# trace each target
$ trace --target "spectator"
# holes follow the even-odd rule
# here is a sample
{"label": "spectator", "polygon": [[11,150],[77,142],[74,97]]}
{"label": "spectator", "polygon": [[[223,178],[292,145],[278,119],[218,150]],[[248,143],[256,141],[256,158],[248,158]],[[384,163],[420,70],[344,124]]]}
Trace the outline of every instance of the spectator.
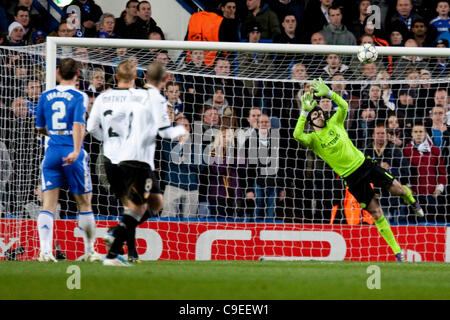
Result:
{"label": "spectator", "polygon": [[450,25],[450,21],[449,14],[450,8],[448,0],[443,0],[445,1],[437,1],[436,6],[436,11],[439,15],[430,21],[430,25],[434,26],[439,34],[446,32],[449,32]]}
{"label": "spectator", "polygon": [[400,120],[398,118],[395,113],[391,112],[388,116],[387,123],[387,132],[388,140],[397,147],[403,149],[404,143],[404,132],[403,127]]}
{"label": "spectator", "polygon": [[334,74],[338,73],[344,75],[348,73],[349,71],[349,67],[341,62],[341,56],[340,56],[336,54],[329,54],[326,59],[326,61],[327,65],[323,68],[322,78],[325,79],[330,79]]}
{"label": "spectator", "polygon": [[85,37],[97,37],[97,25],[103,12],[100,6],[97,5],[94,0],[74,0],[70,5],[65,7],[64,10],[67,15],[73,13],[67,11],[70,7],[74,6],[78,6],[79,10],[81,14],[81,19],[80,19],[83,35]]}
{"label": "spectator", "polygon": [[208,79],[209,88],[222,87],[227,98],[229,103],[229,105],[233,107],[233,111],[238,119],[242,119],[244,116],[244,105],[250,105],[250,98],[245,91],[245,87],[244,83],[240,80],[232,78],[230,58],[225,56],[222,54],[218,54],[216,58],[215,62],[213,66],[213,75],[216,76]]}
{"label": "spectator", "polygon": [[7,42],[8,31],[6,31],[0,30],[0,46],[5,46]]}
{"label": "spectator", "polygon": [[105,89],[105,73],[103,69],[99,68],[96,68],[91,71],[91,75],[89,79],[89,86],[85,90],[97,93],[103,92]]}
{"label": "spectator", "polygon": [[161,217],[174,217],[180,215],[186,218],[196,217],[198,208],[199,198],[199,175],[202,169],[202,164],[195,163],[194,158],[194,150],[190,135],[191,129],[188,119],[180,114],[176,121],[177,125],[183,125],[188,133],[184,136],[179,137],[178,141],[171,142],[167,140],[163,140],[163,157],[165,161],[165,168],[163,169],[165,176],[164,180],[166,184],[164,192],[164,202],[163,209]]}
{"label": "spectator", "polygon": [[[365,149],[365,155],[377,161],[381,167],[388,171],[393,176],[403,184],[407,183],[411,175],[408,161],[403,157],[402,150],[389,141],[387,130],[383,122],[381,122],[376,124],[372,134],[372,139]],[[381,189],[376,192],[381,195],[380,203],[387,217],[391,216],[396,217],[400,215],[404,216],[406,213],[406,206],[400,203],[399,198],[393,196],[385,190]]]}
{"label": "spectator", "polygon": [[[398,100],[397,98],[396,114],[399,120],[401,120],[404,124],[405,133],[405,137],[410,136],[412,127],[415,122],[416,104],[416,100],[410,91],[404,89],[399,91]],[[423,121],[423,118],[418,118],[417,121]]]}
{"label": "spectator", "polygon": [[418,108],[425,110],[431,107],[434,103],[434,94],[436,89],[434,84],[433,86],[431,82],[432,77],[430,71],[426,69],[420,69],[419,72],[419,77],[420,83],[417,90],[418,94],[417,93],[418,100],[417,102]]}
{"label": "spectator", "polygon": [[283,21],[283,20],[286,15],[293,14],[298,24],[303,20],[304,16],[305,5],[306,1],[298,0],[269,0],[269,6],[277,15],[279,22]]}
{"label": "spectator", "polygon": [[25,45],[29,45],[33,44],[32,41],[32,35],[35,30],[30,24],[30,14],[29,9],[23,6],[19,6],[15,8],[14,13],[14,21],[19,23],[23,26],[24,30],[24,34],[23,39],[25,43]]}
{"label": "spectator", "polygon": [[38,44],[45,43],[47,35],[44,31],[40,30],[36,30],[38,31],[34,31],[32,35],[32,44]]}
{"label": "spectator", "polygon": [[379,81],[384,81],[380,85],[382,91],[381,95],[385,105],[391,110],[395,110],[396,105],[395,98],[390,82],[389,82],[391,77],[389,73],[385,70],[381,70],[377,75],[376,80]]}
{"label": "spectator", "polygon": [[421,123],[413,125],[411,134],[412,140],[406,146],[403,151],[404,155],[410,161],[412,172],[411,182],[412,186],[412,191],[416,193],[419,202],[425,213],[425,217],[428,222],[435,222],[441,219],[438,215],[438,197],[442,194],[447,183],[447,174],[443,159],[438,147],[434,146],[427,136],[427,131],[423,125]]}
{"label": "spectator", "polygon": [[113,14],[109,13],[103,13],[100,18],[99,21],[99,28],[98,37],[101,38],[117,38],[117,36],[114,32],[115,26],[115,18]]}
{"label": "spectator", "polygon": [[433,47],[437,35],[434,26],[431,25],[427,26],[424,19],[420,18],[416,18],[412,23],[411,30],[412,36],[416,41],[418,47]]}
{"label": "spectator", "polygon": [[[307,67],[307,71],[311,78],[319,77],[322,73],[322,69],[326,66],[326,55],[322,54],[303,54],[300,61],[304,63]],[[307,43],[310,43],[314,45],[325,45],[327,44],[321,32],[314,32],[311,36]]]}
{"label": "spectator", "polygon": [[375,110],[376,114],[376,122],[385,122],[389,111],[393,111],[395,109],[391,109],[386,106],[382,97],[382,92],[380,84],[371,84],[368,95],[368,100],[363,102],[363,108],[371,108]]}
{"label": "spectator", "polygon": [[22,46],[26,45],[25,41],[24,40],[25,30],[21,24],[17,22],[14,22],[9,25],[8,30],[8,35],[7,40],[5,44],[7,46]]}
{"label": "spectator", "polygon": [[366,22],[366,18],[369,17],[368,7],[371,5],[371,0],[360,0],[358,6],[358,15],[353,17],[354,18],[349,29],[357,39],[361,38],[361,36],[365,33],[364,29]]}
{"label": "spectator", "polygon": [[308,3],[305,10],[304,19],[302,23],[302,30],[305,38],[304,43],[309,43],[310,39],[313,34],[322,30],[324,26],[330,23],[329,16],[329,9],[333,4],[333,0],[321,0],[319,1],[308,1]]}
{"label": "spectator", "polygon": [[[264,219],[265,222],[271,222],[275,217],[276,201],[278,197],[283,199],[285,191],[280,188],[280,177],[278,176],[280,165],[274,165],[273,161],[280,162],[279,154],[274,154],[273,152],[278,146],[280,138],[271,127],[271,122],[269,117],[265,114],[261,114],[258,120],[257,139],[258,137],[258,154],[266,154],[269,159],[262,159],[258,156],[258,164],[256,165],[254,179],[254,197],[250,196],[256,200],[255,219]],[[261,153],[261,148],[265,149],[267,151]]]}
{"label": "spectator", "polygon": [[404,39],[402,33],[399,31],[401,30],[392,30],[390,34],[389,35],[389,42],[390,46],[403,46],[404,44]]}
{"label": "spectator", "polygon": [[210,74],[212,70],[204,63],[205,55],[204,51],[202,50],[192,50],[190,53],[190,57],[191,57],[190,61],[186,62],[184,68],[186,72],[204,74]]}
{"label": "spectator", "polygon": [[68,20],[62,20],[58,26],[57,30],[50,33],[50,36],[65,37],[72,37],[76,36],[76,34],[77,30],[66,21]]}
{"label": "spectator", "polygon": [[151,31],[148,37],[149,40],[165,40],[165,36],[162,31],[158,30]]}
{"label": "spectator", "polygon": [[277,15],[270,9],[268,4],[262,4],[262,0],[246,0],[246,3],[248,11],[248,15],[244,20],[242,25],[241,34],[249,36],[252,31],[254,31],[254,26],[256,22],[259,26],[261,35],[261,39],[266,40],[272,41],[281,34],[280,24]]}
{"label": "spectator", "polygon": [[244,179],[238,177],[245,177],[239,173],[244,171],[245,166],[238,164],[236,157],[237,153],[234,151],[236,144],[233,130],[229,129],[223,129],[218,131],[214,135],[213,146],[209,156],[206,160],[208,167],[208,200],[211,216],[221,219],[226,218],[234,218],[243,214],[238,210],[244,207],[242,202],[244,197],[242,185]]}
{"label": "spectator", "polygon": [[136,37],[140,39],[148,39],[148,37],[151,32],[156,30],[162,32],[161,28],[157,25],[156,21],[152,17],[152,12],[151,5],[149,1],[143,0],[145,1],[140,1],[137,7],[137,23],[139,31],[137,32]]}
{"label": "spectator", "polygon": [[355,36],[342,24],[343,15],[342,11],[342,7],[332,6],[328,9],[330,23],[324,26],[321,32],[323,35],[327,44],[332,45],[355,45],[357,44]]}
{"label": "spectator", "polygon": [[357,117],[357,121],[353,125],[353,131],[348,134],[355,143],[357,147],[362,149],[367,146],[372,135],[373,130],[375,126],[377,116],[376,109],[371,108],[370,104],[362,104]]}
{"label": "spectator", "polygon": [[387,30],[390,32],[394,29],[399,31],[402,35],[403,39],[407,39],[410,31],[412,27],[412,23],[414,19],[423,18],[413,11],[413,5],[411,0],[397,0],[396,5],[396,11],[393,15],[388,22]]}
{"label": "spectator", "polygon": [[283,29],[282,29],[280,34],[279,35],[275,37],[274,42],[277,43],[281,43],[300,44],[301,40],[297,37],[297,22],[296,18],[294,14],[287,14],[283,19],[281,25]]}
{"label": "spectator", "polygon": [[[238,52],[238,75],[247,78],[268,78],[272,76],[275,70],[274,57],[271,53],[257,52],[247,52]],[[261,82],[256,80],[243,80],[246,89],[254,100],[252,101],[252,105],[258,104],[262,103],[263,86]],[[261,39],[261,27],[256,23],[251,26],[249,24],[246,28],[249,30],[248,37],[250,43],[259,43]]]}
{"label": "spectator", "polygon": [[429,134],[434,145],[438,147],[442,151],[444,149],[449,147],[450,140],[450,132],[445,121],[445,113],[444,108],[439,106],[434,106],[436,107],[431,108],[429,117],[431,118],[432,124],[430,129]]}
{"label": "spectator", "polygon": [[[440,57],[431,57],[429,64],[429,67],[433,78],[449,77],[450,75],[450,61],[448,56],[442,56]],[[449,43],[446,39],[441,39],[436,42],[436,47],[441,48],[447,48],[449,47]]]}
{"label": "spectator", "polygon": [[[407,69],[413,67],[419,70],[422,69],[428,69],[428,64],[422,57],[416,56],[402,56],[394,61],[394,70],[392,74],[393,80],[396,80],[405,78],[405,73]],[[410,38],[405,42],[404,47],[417,47],[417,43],[414,39]]]}
{"label": "spectator", "polygon": [[183,112],[183,104],[180,98],[181,96],[180,86],[178,83],[171,81],[167,82],[167,83],[165,87],[165,91],[164,92],[167,99],[168,105],[170,107],[173,109],[174,115],[182,114]]}
{"label": "spectator", "polygon": [[138,23],[137,24],[138,17],[138,13],[137,9],[139,2],[138,0],[129,0],[126,4],[125,10],[121,13],[120,17],[115,19],[115,23],[114,32],[118,37],[125,39],[139,38]]}
{"label": "spectator", "polygon": [[39,80],[31,78],[30,80],[29,78],[27,85],[25,89],[25,95],[28,114],[31,116],[35,116],[36,112],[37,104],[40,96],[42,92],[42,84]]}
{"label": "spectator", "polygon": [[240,42],[240,34],[239,29],[240,23],[236,16],[236,1],[221,1],[219,8],[219,13],[223,18],[223,19],[220,25],[219,34],[219,41],[232,42]]}
{"label": "spectator", "polygon": [[224,111],[229,105],[228,101],[225,97],[224,91],[222,87],[217,87],[214,89],[214,93],[212,97],[205,101],[205,105],[209,105],[218,110],[219,115],[222,116],[224,112]]}

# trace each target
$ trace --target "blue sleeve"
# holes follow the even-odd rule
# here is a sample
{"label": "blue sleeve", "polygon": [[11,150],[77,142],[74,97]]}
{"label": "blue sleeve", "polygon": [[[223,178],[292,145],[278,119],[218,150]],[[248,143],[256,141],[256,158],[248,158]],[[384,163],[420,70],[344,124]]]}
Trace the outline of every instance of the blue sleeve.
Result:
{"label": "blue sleeve", "polygon": [[35,126],[39,128],[45,128],[45,119],[44,110],[45,104],[43,96],[42,95],[39,99],[37,108],[36,113],[36,117]]}
{"label": "blue sleeve", "polygon": [[74,113],[73,122],[80,123],[86,125],[86,117],[85,117],[87,110],[87,106],[85,105],[85,101],[84,96],[80,95],[75,102]]}

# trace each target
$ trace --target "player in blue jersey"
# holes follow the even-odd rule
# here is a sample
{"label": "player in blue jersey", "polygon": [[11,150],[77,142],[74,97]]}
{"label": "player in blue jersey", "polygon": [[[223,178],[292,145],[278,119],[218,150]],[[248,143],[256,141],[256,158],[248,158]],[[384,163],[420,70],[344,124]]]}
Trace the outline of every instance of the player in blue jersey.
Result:
{"label": "player in blue jersey", "polygon": [[50,137],[41,168],[41,183],[43,194],[43,206],[37,220],[37,224],[40,242],[40,250],[39,261],[57,261],[52,253],[53,249],[53,226],[54,214],[59,198],[59,189],[67,186],[73,194],[78,206],[78,227],[82,230],[85,249],[84,259],[88,261],[97,261],[103,258],[94,251],[95,232],[96,226],[91,203],[92,193],[92,186],[89,165],[89,156],[83,148],[83,142],[85,134],[85,116],[88,104],[88,98],[86,94],[76,89],[75,85],[78,80],[78,65],[76,61],[70,58],[61,60],[57,73],[60,79],[60,84],[54,89],[45,91],[41,96],[38,103],[36,115],[36,130]]}

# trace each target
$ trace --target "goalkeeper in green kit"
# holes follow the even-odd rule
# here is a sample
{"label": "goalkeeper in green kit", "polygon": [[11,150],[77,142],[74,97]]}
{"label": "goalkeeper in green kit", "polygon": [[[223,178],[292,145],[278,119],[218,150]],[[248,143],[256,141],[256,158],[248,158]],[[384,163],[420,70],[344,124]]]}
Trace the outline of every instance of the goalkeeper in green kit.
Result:
{"label": "goalkeeper in green kit", "polygon": [[[403,185],[373,160],[365,157],[363,153],[354,146],[345,129],[344,124],[347,115],[348,105],[344,99],[334,92],[320,79],[314,79],[311,88],[316,97],[327,97],[337,104],[339,108],[331,118],[327,119],[326,115],[313,99],[313,95],[307,91],[301,98],[302,110],[294,131],[294,138],[303,145],[312,149],[315,154],[321,158],[342,178],[350,191],[360,204],[362,208],[366,210],[373,216],[377,229],[390,247],[398,261],[405,261],[405,255],[404,251],[397,242],[393,234],[390,226],[375,195],[371,183],[377,187],[386,189],[394,195],[400,196],[406,203],[410,205],[418,216],[423,217],[423,211],[408,187]],[[307,134],[303,131],[307,120],[315,131]]]}

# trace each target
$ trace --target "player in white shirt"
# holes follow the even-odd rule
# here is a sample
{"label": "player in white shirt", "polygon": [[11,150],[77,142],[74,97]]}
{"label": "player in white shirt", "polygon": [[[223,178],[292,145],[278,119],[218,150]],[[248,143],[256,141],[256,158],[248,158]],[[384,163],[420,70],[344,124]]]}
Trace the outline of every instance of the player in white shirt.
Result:
{"label": "player in white shirt", "polygon": [[[94,105],[93,112],[92,127],[88,119],[88,130],[105,142],[110,144],[108,156],[112,163],[105,162],[105,169],[113,191],[121,200],[125,208],[123,218],[111,235],[106,236],[105,241],[110,248],[103,265],[129,265],[120,258],[123,242],[127,241],[130,251],[134,251],[135,232],[137,225],[146,220],[145,216],[148,205],[154,212],[162,209],[163,198],[158,183],[153,173],[154,163],[155,141],[158,133],[165,138],[175,138],[186,133],[184,128],[172,128],[167,113],[167,106],[161,105],[162,101],[149,91],[132,89],[136,75],[136,68],[130,63],[124,62],[119,65],[117,76],[119,88],[128,88],[131,94],[121,102],[121,106],[116,106],[117,120],[122,119],[116,127],[120,134],[110,136],[110,129],[102,124],[100,129],[99,114],[104,116],[104,108]],[[158,64],[148,69],[152,75],[152,85],[157,86],[164,85],[165,71],[162,65]],[[110,124],[117,123],[112,116]]]}

